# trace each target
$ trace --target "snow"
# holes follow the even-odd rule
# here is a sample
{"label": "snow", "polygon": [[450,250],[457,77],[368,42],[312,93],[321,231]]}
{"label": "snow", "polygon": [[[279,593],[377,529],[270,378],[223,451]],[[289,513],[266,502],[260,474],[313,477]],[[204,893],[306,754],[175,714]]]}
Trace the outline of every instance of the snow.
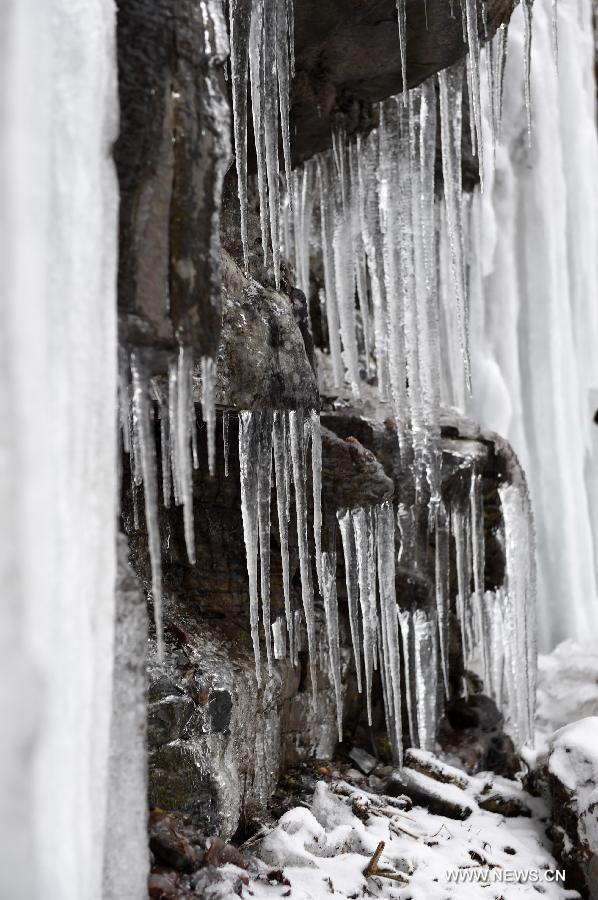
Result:
{"label": "snow", "polygon": [[596,813],[598,802],[598,717],[593,715],[567,725],[555,732],[550,741],[548,767],[550,774],[571,791],[578,818],[578,828],[580,839],[585,838],[594,853],[598,852],[598,820]]}
{"label": "snow", "polygon": [[597,551],[598,547],[598,433],[592,419],[597,403],[598,282],[596,245],[598,224],[598,144],[596,135],[592,4],[587,0],[576,0],[558,5],[559,67],[553,65],[552,0],[536,0],[534,10],[530,79],[533,120],[531,149],[527,147],[527,119],[522,81],[526,53],[524,3],[515,9],[509,26],[508,55],[505,71],[501,142],[497,146],[495,175],[489,172],[482,207],[482,252],[483,294],[471,300],[474,396],[469,412],[484,426],[500,432],[512,443],[528,476],[537,529],[539,620],[539,644],[544,653],[568,637],[583,642],[587,635],[598,631]]}
{"label": "snow", "polygon": [[[457,869],[477,869],[491,876],[498,870],[540,871],[557,868],[544,836],[545,809],[541,801],[529,796],[517,785],[512,789],[533,811],[532,818],[506,818],[479,808],[474,797],[485,782],[485,776],[478,776],[463,790],[453,785],[437,784],[438,795],[466,802],[473,812],[464,822],[435,815],[417,806],[405,811],[396,800],[355,788],[343,781],[318,782],[309,809],[298,807],[286,812],[258,848],[259,860],[249,865],[250,882],[242,895],[257,899],[290,896],[299,900],[318,900],[330,894],[341,899],[367,895],[383,898],[411,898],[415,900],[477,899],[482,893],[481,885],[450,882],[447,875]],[[484,886],[483,895],[494,899],[538,896],[534,883],[499,883]],[[365,878],[363,873],[381,840],[385,844],[378,864],[388,874]],[[564,900],[575,895],[560,885],[544,880],[542,887],[546,898]],[[290,884],[282,884],[271,877],[279,869]]]}

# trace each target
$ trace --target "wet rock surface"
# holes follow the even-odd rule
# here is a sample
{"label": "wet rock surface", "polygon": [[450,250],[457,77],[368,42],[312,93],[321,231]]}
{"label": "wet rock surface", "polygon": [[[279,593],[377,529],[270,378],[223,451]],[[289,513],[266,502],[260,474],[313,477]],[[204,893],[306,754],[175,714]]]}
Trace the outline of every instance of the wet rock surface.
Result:
{"label": "wet rock surface", "polygon": [[[395,0],[308,0],[295,6],[296,72],[291,95],[291,130],[294,161],[302,161],[331,146],[333,128],[344,127],[349,134],[376,125],[374,103],[400,92],[402,87],[396,4]],[[463,58],[466,53],[460,7],[445,0],[408,0],[406,12],[407,28],[407,87],[414,87],[429,76]],[[486,4],[486,27],[479,10],[478,30],[481,40],[491,37],[499,25],[510,17],[514,3],[510,0],[493,0]]]}
{"label": "wet rock surface", "polygon": [[230,113],[225,91],[224,66],[228,50],[220,4],[198,4],[190,0],[119,0],[117,36],[120,114],[120,132],[114,151],[120,190],[120,214],[118,294],[120,343],[142,349],[151,371],[164,372],[168,356],[182,340],[199,355],[214,355],[218,345],[221,315],[220,286],[219,223],[222,181],[230,160]]}

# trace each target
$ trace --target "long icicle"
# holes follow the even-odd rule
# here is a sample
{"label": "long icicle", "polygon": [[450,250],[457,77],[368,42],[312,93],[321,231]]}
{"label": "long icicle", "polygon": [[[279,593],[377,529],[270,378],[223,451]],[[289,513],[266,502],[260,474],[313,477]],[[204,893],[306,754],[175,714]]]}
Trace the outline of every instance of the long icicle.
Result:
{"label": "long icicle", "polygon": [[156,630],[157,652],[158,660],[162,664],[164,653],[162,610],[162,571],[160,535],[158,513],[158,493],[155,442],[152,430],[152,420],[150,415],[149,382],[147,374],[133,353],[130,360],[133,386],[132,397],[133,419],[139,453],[139,459],[143,483],[152,583],[151,589]]}
{"label": "long icicle", "polygon": [[[284,412],[278,411],[274,412],[273,430],[273,440],[278,523],[281,552],[284,602],[290,652],[294,647],[293,622],[293,614],[291,604],[288,524],[289,516],[289,504],[287,492],[289,488],[289,481],[288,472],[290,463],[287,445],[287,421]],[[291,662],[294,663],[294,656],[290,653]]]}
{"label": "long icicle", "polygon": [[272,457],[272,435],[273,413],[267,409],[255,414],[259,416],[260,420],[257,438],[258,448],[258,454],[256,462],[258,470],[258,521],[260,572],[260,587],[263,627],[264,631],[267,659],[268,673],[272,675],[272,660],[270,602],[270,547],[271,513]]}
{"label": "long icicle", "polygon": [[240,207],[241,234],[245,272],[248,271],[249,263],[247,229],[247,90],[249,54],[249,32],[250,28],[252,0],[230,0],[230,26],[231,72],[235,151],[239,203]]}
{"label": "long icicle", "polygon": [[345,573],[350,627],[356,673],[358,692],[362,693],[361,660],[359,626],[359,590],[357,578],[357,555],[353,522],[350,510],[338,510],[337,517],[341,533],[345,566]]}
{"label": "long icicle", "polygon": [[239,412],[239,456],[242,516],[247,568],[249,582],[250,616],[251,631],[254,651],[256,679],[259,687],[261,681],[261,670],[259,628],[258,571],[257,565],[259,532],[258,519],[258,467],[255,462],[259,448],[259,414],[248,411]]}
{"label": "long icicle", "polygon": [[310,673],[314,703],[316,696],[316,638],[313,588],[308,541],[307,507],[305,490],[306,480],[304,430],[304,410],[291,410],[289,414],[289,425],[297,526],[301,582],[301,592],[307,632]]}
{"label": "long icicle", "polygon": [[341,682],[338,607],[336,580],[336,552],[324,552],[322,556],[322,592],[324,603],[328,642],[330,667],[335,696],[338,734],[339,741],[342,741],[342,686]]}

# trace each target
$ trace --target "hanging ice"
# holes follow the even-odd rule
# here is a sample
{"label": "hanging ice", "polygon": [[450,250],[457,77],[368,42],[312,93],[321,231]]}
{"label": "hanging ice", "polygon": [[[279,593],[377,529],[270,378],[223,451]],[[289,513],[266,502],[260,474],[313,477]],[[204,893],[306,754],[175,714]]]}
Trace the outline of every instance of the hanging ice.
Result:
{"label": "hanging ice", "polygon": [[249,266],[247,231],[247,75],[249,56],[249,35],[252,0],[230,0],[229,13],[233,115],[235,146],[235,157],[241,221],[241,234],[245,271]]}
{"label": "hanging ice", "polygon": [[330,670],[332,675],[335,697],[338,733],[339,741],[342,741],[342,687],[341,682],[338,607],[336,583],[336,554],[325,552],[322,557],[322,591],[324,602],[329,653]]}
{"label": "hanging ice", "polygon": [[306,624],[312,693],[315,699],[316,689],[316,637],[313,586],[308,543],[308,529],[306,495],[305,491],[306,477],[304,431],[304,415],[302,410],[294,410],[288,413],[292,465],[295,496],[296,520],[300,567],[302,600]]}
{"label": "hanging ice", "polygon": [[380,599],[383,666],[387,688],[387,718],[394,762],[402,766],[401,665],[398,626],[397,603],[395,580],[395,538],[394,511],[391,503],[387,502],[376,509],[377,528],[377,554],[378,576]]}
{"label": "hanging ice", "polygon": [[363,632],[363,653],[368,723],[371,724],[371,694],[377,631],[376,574],[374,523],[371,509],[358,508],[351,511],[355,539],[359,590],[359,600],[362,614]]}
{"label": "hanging ice", "polygon": [[258,559],[259,527],[258,522],[258,489],[259,467],[254,464],[259,452],[259,417],[251,412],[239,412],[239,455],[242,515],[246,561],[249,583],[250,614],[251,630],[255,660],[256,678],[259,686],[261,679],[260,647],[259,634]]}
{"label": "hanging ice", "polygon": [[260,568],[260,588],[262,615],[269,675],[272,673],[272,658],[270,612],[270,551],[272,452],[272,429],[273,415],[271,411],[265,410],[258,413],[254,413],[254,417],[259,421],[257,440],[257,459],[253,458],[252,465],[257,469],[258,489],[258,524]]}
{"label": "hanging ice", "polygon": [[[284,412],[275,411],[273,422],[273,442],[276,488],[278,523],[281,553],[284,602],[290,652],[294,646],[293,623],[293,612],[291,606],[288,525],[289,520],[290,462],[287,444],[287,419]],[[291,651],[291,662],[295,662],[294,657]]]}
{"label": "hanging ice", "polygon": [[337,514],[342,540],[350,627],[356,672],[358,691],[362,693],[361,662],[359,620],[359,587],[357,573],[357,554],[353,521],[350,510],[341,510]]}
{"label": "hanging ice", "polygon": [[141,364],[133,353],[131,359],[133,419],[133,427],[139,454],[139,464],[143,482],[146,524],[148,536],[152,582],[151,591],[154,609],[158,658],[162,662],[164,652],[162,616],[162,571],[160,535],[158,513],[158,489],[155,444],[153,433],[153,420],[149,397],[149,380]]}
{"label": "hanging ice", "polygon": [[278,287],[280,279],[279,250],[279,181],[278,158],[279,123],[281,128],[287,185],[290,181],[289,83],[294,64],[293,33],[293,7],[289,0],[232,0],[230,7],[231,70],[238,189],[241,212],[241,230],[245,267],[248,268],[247,225],[247,69],[249,65],[252,110],[255,141],[263,252],[265,264],[269,246],[272,252],[275,280]]}
{"label": "hanging ice", "polygon": [[216,414],[214,393],[215,389],[215,370],[214,361],[209,357],[203,357],[201,361],[202,393],[202,414],[207,430],[208,463],[210,475],[214,477],[215,469],[215,444]]}

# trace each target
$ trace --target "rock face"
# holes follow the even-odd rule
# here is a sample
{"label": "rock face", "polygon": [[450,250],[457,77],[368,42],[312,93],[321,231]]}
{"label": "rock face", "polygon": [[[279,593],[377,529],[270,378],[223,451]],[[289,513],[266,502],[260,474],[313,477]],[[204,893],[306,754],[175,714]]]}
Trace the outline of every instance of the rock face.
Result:
{"label": "rock face", "polygon": [[199,3],[189,0],[118,0],[118,46],[120,134],[114,150],[121,196],[120,216],[118,293],[121,343],[143,349],[153,372],[165,371],[164,355],[171,353],[180,340],[200,355],[214,355],[218,345],[221,319],[219,253],[219,223],[222,181],[230,160],[230,114],[225,92],[224,65],[228,51],[223,12],[218,2]]}
{"label": "rock face", "polygon": [[559,729],[551,739],[547,767],[549,792],[551,799],[553,824],[551,830],[556,856],[566,870],[568,886],[577,890],[583,898],[598,899],[598,792],[596,786],[598,782],[598,717],[588,717]]}
{"label": "rock face", "polygon": [[[403,90],[398,39],[396,0],[302,0],[295,7],[296,72],[291,97],[291,125],[293,157],[298,162],[330,147],[334,128],[344,127],[348,133],[371,126],[376,120],[373,104]],[[408,0],[406,13],[407,29],[407,71],[408,87],[414,87],[431,75],[463,58],[467,49],[464,43],[460,7],[445,0]],[[491,0],[486,3],[486,25],[483,20],[480,3],[478,29],[481,41],[492,37],[498,26],[509,19],[514,3],[510,0]]]}

